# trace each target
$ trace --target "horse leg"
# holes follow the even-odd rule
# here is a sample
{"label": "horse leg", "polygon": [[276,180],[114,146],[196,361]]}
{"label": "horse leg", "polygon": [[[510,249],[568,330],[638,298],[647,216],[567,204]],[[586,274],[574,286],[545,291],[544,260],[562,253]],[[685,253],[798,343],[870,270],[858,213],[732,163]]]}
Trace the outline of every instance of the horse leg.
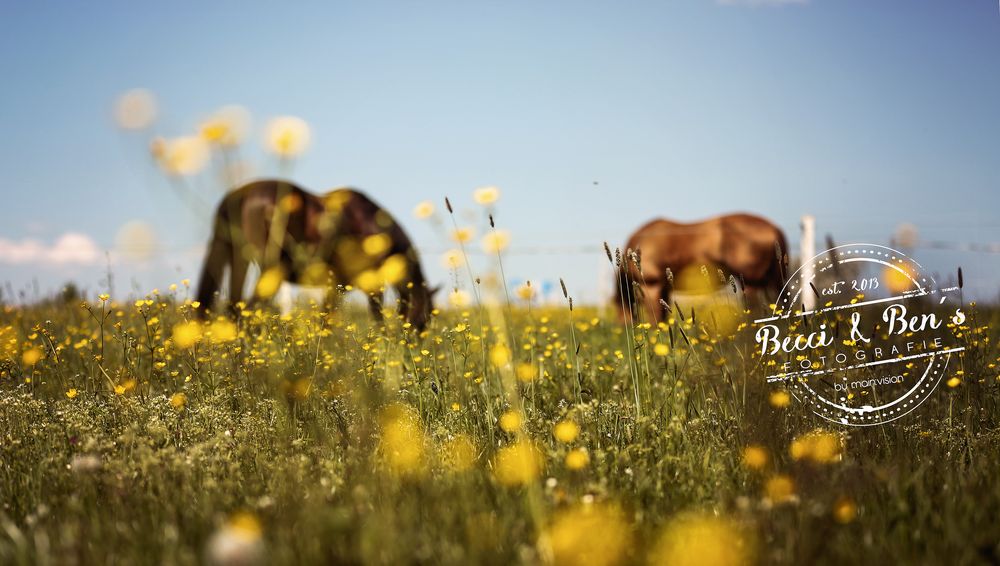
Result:
{"label": "horse leg", "polygon": [[777,300],[777,292],[772,299],[771,295],[771,290],[770,286],[765,286],[753,285],[746,283],[743,290],[746,306],[749,310],[754,311],[768,312],[770,309],[770,304]]}
{"label": "horse leg", "polygon": [[664,317],[673,307],[671,301],[672,283],[669,281],[662,286],[660,297],[661,301],[660,306],[660,311]]}
{"label": "horse leg", "polygon": [[373,294],[368,295],[369,310],[372,317],[378,323],[384,322],[384,319],[382,311],[382,299]]}
{"label": "horse leg", "polygon": [[342,293],[338,291],[338,289],[336,285],[331,284],[324,287],[324,292],[322,304],[323,309],[330,317],[339,309],[342,301]]}
{"label": "horse leg", "polygon": [[[277,264],[270,264],[263,261],[257,263],[259,270],[258,278],[248,300],[246,301],[248,309],[254,309],[261,305],[272,301],[279,296],[281,289],[281,285],[289,281],[289,277],[292,273],[290,264],[284,261]],[[278,283],[276,288],[272,289],[268,288],[262,289],[260,283],[265,274],[272,273],[277,270],[281,279]],[[268,291],[266,295],[261,294],[261,290]]]}
{"label": "horse leg", "polygon": [[649,322],[658,323],[663,320],[664,310],[660,302],[665,286],[663,281],[659,280],[648,280],[643,282],[642,288],[642,297],[640,298],[645,307]]}
{"label": "horse leg", "polygon": [[404,284],[396,288],[398,297],[397,302],[397,313],[400,318],[405,321],[409,321],[412,305],[413,293],[410,289],[406,289]]}
{"label": "horse leg", "polygon": [[[770,309],[770,305],[776,303],[780,295],[780,287],[772,285],[768,285],[761,291],[761,296],[765,309]],[[809,290],[803,292],[811,292],[811,288]]]}
{"label": "horse leg", "polygon": [[241,251],[234,246],[233,249],[233,258],[230,271],[229,288],[229,305],[230,311],[236,315],[239,311],[238,303],[242,302],[243,296],[243,292],[247,274],[249,263],[243,256]]}

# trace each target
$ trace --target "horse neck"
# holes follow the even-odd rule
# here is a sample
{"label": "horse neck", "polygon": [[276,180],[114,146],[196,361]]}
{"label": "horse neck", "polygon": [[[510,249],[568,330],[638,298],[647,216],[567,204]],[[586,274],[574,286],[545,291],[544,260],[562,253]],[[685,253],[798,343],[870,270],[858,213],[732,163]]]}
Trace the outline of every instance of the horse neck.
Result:
{"label": "horse neck", "polygon": [[407,254],[409,281],[413,286],[414,290],[423,289],[426,293],[426,279],[422,271],[421,263],[414,257],[412,257],[412,249],[410,254]]}

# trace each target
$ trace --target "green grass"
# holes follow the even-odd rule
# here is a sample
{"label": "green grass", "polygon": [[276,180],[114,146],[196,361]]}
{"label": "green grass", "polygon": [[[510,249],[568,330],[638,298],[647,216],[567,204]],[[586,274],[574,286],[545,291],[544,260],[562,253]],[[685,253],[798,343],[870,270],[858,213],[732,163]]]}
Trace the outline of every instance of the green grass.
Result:
{"label": "green grass", "polygon": [[[776,563],[971,563],[1000,560],[1000,513],[997,311],[980,308],[966,331],[961,384],[942,388],[915,413],[887,427],[824,429],[836,442],[836,457],[820,462],[790,456],[790,443],[824,424],[796,403],[775,409],[745,331],[723,338],[698,321],[628,331],[595,309],[468,308],[439,314],[424,337],[415,337],[394,320],[382,328],[350,310],[331,317],[310,309],[285,319],[271,313],[245,313],[236,340],[216,343],[206,336],[189,348],[179,347],[173,331],[193,310],[171,293],[140,305],[62,304],[4,308],[0,329],[0,563],[196,563],[209,557],[212,538],[234,533],[256,558],[271,563],[540,563],[647,563],[679,537],[698,547],[672,546],[698,564],[729,557]],[[564,419],[578,423],[580,436],[566,443],[554,438],[553,427]],[[744,448],[763,446],[769,459],[762,470],[743,464]],[[513,445],[537,447],[538,473],[515,456]],[[795,493],[786,499],[766,484],[777,475],[791,479]],[[586,451],[585,466],[569,470],[565,457],[572,450]],[[523,414],[521,429],[499,426],[502,414]],[[515,481],[497,471],[505,454],[513,459]],[[652,340],[673,344],[665,357],[653,353]],[[707,524],[712,528],[685,528],[684,517]],[[472,462],[464,462],[461,445],[473,447]]]}

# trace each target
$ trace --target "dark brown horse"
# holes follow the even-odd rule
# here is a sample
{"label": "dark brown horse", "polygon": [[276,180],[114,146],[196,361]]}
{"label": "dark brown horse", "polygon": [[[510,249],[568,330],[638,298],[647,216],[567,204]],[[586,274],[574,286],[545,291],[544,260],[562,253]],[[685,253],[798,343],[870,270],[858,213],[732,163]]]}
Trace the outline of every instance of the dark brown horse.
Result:
{"label": "dark brown horse", "polygon": [[250,301],[271,298],[281,281],[326,288],[331,298],[335,285],[354,285],[368,292],[372,315],[381,318],[381,287],[394,286],[400,297],[400,311],[413,326],[420,330],[424,329],[432,307],[432,290],[428,289],[416,250],[403,230],[390,214],[361,192],[348,188],[336,190],[322,196],[312,194],[291,183],[278,180],[262,180],[247,184],[229,193],[218,207],[197,293],[204,313],[209,310],[221,286],[225,268],[229,268],[229,300],[234,305],[241,300],[249,264],[259,265],[261,275]]}
{"label": "dark brown horse", "polygon": [[784,235],[778,227],[763,218],[748,214],[730,214],[695,223],[685,224],[662,219],[653,220],[639,228],[629,239],[619,265],[616,300],[624,320],[629,321],[641,307],[650,321],[658,322],[662,320],[671,302],[671,293],[684,280],[712,281],[716,287],[724,284],[717,275],[720,268],[725,277],[732,276],[742,282],[746,298],[750,299],[762,292],[770,298],[775,299],[782,288],[787,266],[787,247]]}

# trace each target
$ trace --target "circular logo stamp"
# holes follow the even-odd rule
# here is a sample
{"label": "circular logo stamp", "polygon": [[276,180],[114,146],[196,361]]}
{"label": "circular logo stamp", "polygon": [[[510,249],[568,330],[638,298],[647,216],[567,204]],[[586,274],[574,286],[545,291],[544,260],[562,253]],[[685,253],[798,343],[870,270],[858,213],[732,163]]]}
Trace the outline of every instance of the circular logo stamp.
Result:
{"label": "circular logo stamp", "polygon": [[845,425],[868,426],[890,422],[911,412],[932,394],[945,375],[953,356],[963,350],[954,330],[965,322],[959,287],[941,288],[914,260],[891,248],[870,244],[850,244],[829,249],[807,261],[787,280],[770,316],[755,321],[756,354],[760,357],[768,382],[784,384],[792,395],[822,418]]}

